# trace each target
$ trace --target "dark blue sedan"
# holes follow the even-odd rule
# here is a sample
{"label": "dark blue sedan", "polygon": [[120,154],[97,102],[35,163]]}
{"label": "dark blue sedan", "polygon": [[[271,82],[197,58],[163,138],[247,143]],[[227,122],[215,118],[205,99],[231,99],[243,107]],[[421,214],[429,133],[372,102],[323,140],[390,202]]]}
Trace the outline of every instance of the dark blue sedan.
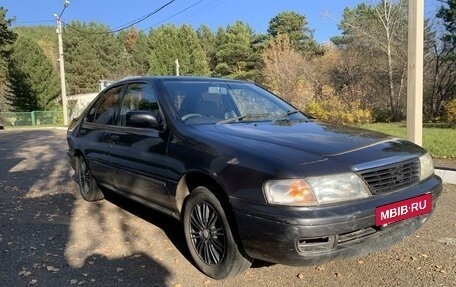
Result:
{"label": "dark blue sedan", "polygon": [[442,190],[441,179],[434,174],[432,159],[424,149],[410,142],[379,133],[321,122],[312,119],[268,91],[252,83],[225,79],[190,77],[140,77],[120,81],[103,90],[81,115],[71,123],[68,131],[69,159],[76,172],[82,197],[89,201],[101,200],[106,192],[114,192],[181,220],[187,244],[196,266],[210,277],[220,279],[234,276],[246,270],[254,259],[292,265],[309,265],[352,256],[359,256],[391,246],[414,232],[428,219]]}

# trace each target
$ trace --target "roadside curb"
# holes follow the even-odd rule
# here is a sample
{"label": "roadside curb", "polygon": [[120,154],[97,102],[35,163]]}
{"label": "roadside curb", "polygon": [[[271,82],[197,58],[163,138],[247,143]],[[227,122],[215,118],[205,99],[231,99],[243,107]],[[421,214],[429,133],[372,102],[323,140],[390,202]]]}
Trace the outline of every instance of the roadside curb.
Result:
{"label": "roadside curb", "polygon": [[448,169],[444,169],[436,168],[435,170],[435,174],[442,178],[443,183],[456,184],[456,171],[454,170]]}

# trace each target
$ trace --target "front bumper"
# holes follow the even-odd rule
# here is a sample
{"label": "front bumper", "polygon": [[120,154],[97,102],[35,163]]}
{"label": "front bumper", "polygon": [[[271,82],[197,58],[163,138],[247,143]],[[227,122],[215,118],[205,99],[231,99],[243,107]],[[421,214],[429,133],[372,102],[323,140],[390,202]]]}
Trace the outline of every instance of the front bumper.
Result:
{"label": "front bumper", "polygon": [[442,190],[441,178],[435,176],[425,182],[411,188],[394,193],[371,197],[365,200],[325,207],[313,208],[274,206],[236,199],[231,199],[243,248],[250,257],[270,262],[292,265],[313,265],[337,259],[364,255],[368,253],[385,249],[404,239],[423,225],[432,214],[427,214],[398,222],[384,227],[375,227],[375,208],[387,204],[418,196],[430,192],[432,196],[433,210]]}

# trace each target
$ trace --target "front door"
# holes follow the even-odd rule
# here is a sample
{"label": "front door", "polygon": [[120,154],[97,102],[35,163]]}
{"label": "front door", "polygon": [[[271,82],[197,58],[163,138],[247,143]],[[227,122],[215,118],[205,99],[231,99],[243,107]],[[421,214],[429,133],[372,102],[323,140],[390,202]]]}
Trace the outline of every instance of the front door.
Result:
{"label": "front door", "polygon": [[115,171],[114,183],[116,188],[155,203],[169,207],[169,197],[166,186],[166,155],[167,137],[161,132],[152,128],[140,128],[128,127],[126,123],[126,114],[131,111],[150,111],[158,118],[160,118],[160,113],[157,101],[152,89],[148,83],[130,83],[127,87],[120,106],[117,128],[111,132],[110,139],[112,142],[111,164]]}

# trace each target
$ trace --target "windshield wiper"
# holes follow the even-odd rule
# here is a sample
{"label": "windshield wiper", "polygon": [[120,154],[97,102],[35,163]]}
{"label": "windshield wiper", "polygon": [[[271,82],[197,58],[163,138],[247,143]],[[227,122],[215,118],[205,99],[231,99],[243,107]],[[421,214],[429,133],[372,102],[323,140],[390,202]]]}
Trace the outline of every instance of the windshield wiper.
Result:
{"label": "windshield wiper", "polygon": [[246,118],[264,117],[270,116],[269,115],[269,113],[265,113],[261,114],[247,114],[235,117],[222,120],[216,123],[217,124],[224,124],[236,122],[243,120]]}
{"label": "windshield wiper", "polygon": [[272,120],[272,122],[276,122],[280,120],[286,119],[289,116],[296,113],[300,113],[299,112],[298,110],[290,110],[276,117]]}

